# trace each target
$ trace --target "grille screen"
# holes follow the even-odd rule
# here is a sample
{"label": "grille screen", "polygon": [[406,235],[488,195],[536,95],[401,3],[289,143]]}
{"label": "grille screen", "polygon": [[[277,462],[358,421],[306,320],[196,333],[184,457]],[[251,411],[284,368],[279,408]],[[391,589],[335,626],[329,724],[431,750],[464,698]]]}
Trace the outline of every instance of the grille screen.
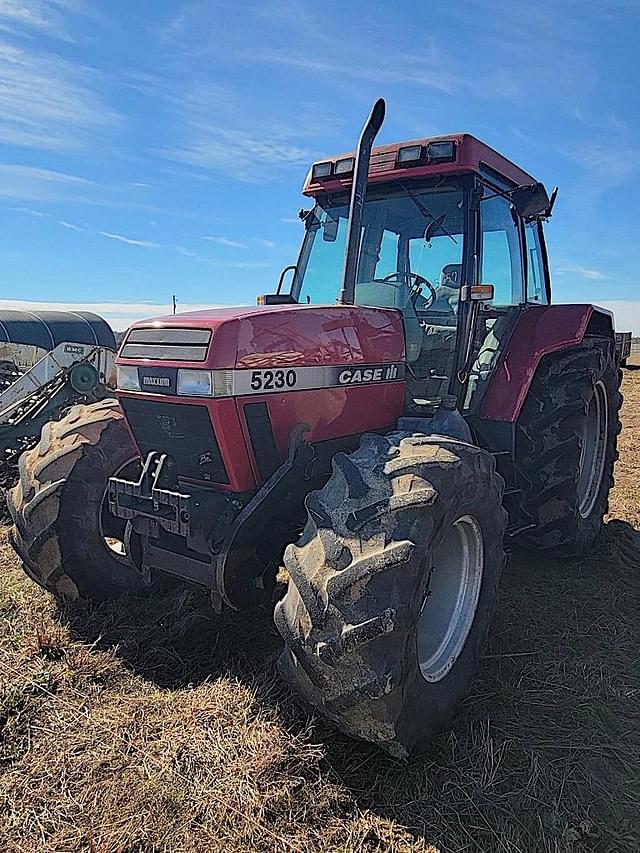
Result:
{"label": "grille screen", "polygon": [[120,402],[142,455],[146,456],[150,451],[165,452],[175,460],[180,476],[198,480],[203,480],[224,484],[229,484],[228,475],[223,462],[207,409],[203,406],[188,404],[178,404],[128,398],[121,398]]}
{"label": "grille screen", "polygon": [[202,329],[176,329],[172,328],[162,329],[152,329],[132,329],[128,335],[120,354],[124,357],[131,358],[147,358],[159,360],[192,361],[205,361],[211,336],[210,330]]}

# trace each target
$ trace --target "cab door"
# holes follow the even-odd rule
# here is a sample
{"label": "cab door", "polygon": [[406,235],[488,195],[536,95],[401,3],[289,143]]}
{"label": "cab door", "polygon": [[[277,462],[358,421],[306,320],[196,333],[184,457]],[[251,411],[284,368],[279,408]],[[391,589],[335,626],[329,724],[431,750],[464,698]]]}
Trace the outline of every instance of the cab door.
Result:
{"label": "cab door", "polygon": [[527,301],[523,224],[508,197],[497,195],[493,188],[486,186],[480,203],[479,264],[480,274],[478,283],[491,284],[494,288],[494,297],[491,303],[482,305],[475,330],[474,339],[475,356],[469,374],[464,404],[465,410],[472,412],[476,410],[516,317]]}
{"label": "cab door", "polygon": [[494,195],[483,200],[480,206],[481,240],[481,283],[491,283],[494,287],[493,308],[502,312],[511,307],[523,304],[526,300],[524,282],[524,267],[522,251],[520,222],[510,201],[502,196]]}

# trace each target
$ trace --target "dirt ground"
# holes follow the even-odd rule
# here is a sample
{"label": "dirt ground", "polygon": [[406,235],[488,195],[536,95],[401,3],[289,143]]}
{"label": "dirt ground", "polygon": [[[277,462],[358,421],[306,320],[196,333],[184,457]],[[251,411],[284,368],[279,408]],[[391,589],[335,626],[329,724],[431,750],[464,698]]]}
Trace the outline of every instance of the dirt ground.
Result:
{"label": "dirt ground", "polygon": [[182,591],[153,602],[126,602],[100,607],[81,605],[62,611],[22,573],[2,530],[0,556],[0,851],[123,851],[454,851],[603,853],[640,851],[640,371],[625,372],[624,426],[610,511],[601,539],[588,558],[570,563],[521,554],[511,556],[502,587],[500,604],[481,676],[452,728],[436,739],[428,755],[403,763],[341,736],[320,720],[306,718],[276,674],[279,641],[266,612],[214,617],[196,592]]}

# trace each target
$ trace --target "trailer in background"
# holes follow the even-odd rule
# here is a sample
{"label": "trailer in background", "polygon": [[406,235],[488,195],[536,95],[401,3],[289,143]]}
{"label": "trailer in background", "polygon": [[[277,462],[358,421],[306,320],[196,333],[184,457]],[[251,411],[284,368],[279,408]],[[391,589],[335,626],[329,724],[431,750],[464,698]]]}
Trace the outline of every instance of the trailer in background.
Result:
{"label": "trailer in background", "polygon": [[616,332],[615,336],[616,342],[616,349],[618,353],[620,366],[624,368],[627,366],[627,360],[631,354],[632,350],[632,332]]}

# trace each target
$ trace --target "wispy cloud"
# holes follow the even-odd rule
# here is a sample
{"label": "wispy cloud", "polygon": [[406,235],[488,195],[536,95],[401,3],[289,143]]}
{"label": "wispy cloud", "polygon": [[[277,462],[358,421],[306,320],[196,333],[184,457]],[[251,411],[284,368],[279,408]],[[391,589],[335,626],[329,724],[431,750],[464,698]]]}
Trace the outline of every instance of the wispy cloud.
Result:
{"label": "wispy cloud", "polygon": [[266,249],[272,249],[276,247],[276,242],[270,239],[258,238],[249,238],[241,240],[224,236],[202,236],[200,239],[215,243],[224,247],[235,249],[239,249],[246,250],[250,249],[251,245],[260,247]]}
{"label": "wispy cloud", "polygon": [[167,100],[174,114],[174,121],[179,140],[174,147],[161,150],[160,154],[168,159],[216,174],[222,174],[240,181],[260,183],[270,180],[283,169],[302,164],[306,165],[313,160],[314,151],[299,144],[308,129],[318,133],[318,123],[312,123],[301,108],[295,122],[274,119],[273,114],[265,112],[265,108],[251,109],[248,104],[239,102],[230,92],[217,86],[200,83],[197,87],[173,95]]}
{"label": "wispy cloud", "polygon": [[262,262],[232,262],[230,263],[226,262],[220,263],[216,261],[210,261],[214,266],[218,266],[239,269],[265,269],[269,268],[269,264]]}
{"label": "wispy cloud", "polygon": [[115,232],[103,230],[96,230],[64,220],[60,219],[57,224],[68,230],[101,237],[131,246],[144,249],[161,250],[178,254],[198,262],[219,268],[246,269],[265,269],[269,267],[267,263],[260,261],[224,261],[214,258],[210,258],[179,244],[165,243],[136,238]]}
{"label": "wispy cloud", "polygon": [[608,276],[602,271],[573,264],[564,264],[556,267],[554,272],[558,275],[572,274],[589,280],[597,280],[609,278]]}
{"label": "wispy cloud", "polygon": [[180,245],[166,245],[161,248],[166,249],[199,262],[218,268],[251,269],[261,269],[268,268],[269,265],[263,262],[241,261],[222,261],[204,256],[199,253]]}
{"label": "wispy cloud", "polygon": [[16,212],[25,214],[35,218],[46,218],[50,216],[48,213],[30,208],[22,207],[14,207],[16,206],[8,208],[11,210]]}
{"label": "wispy cloud", "polygon": [[136,239],[115,233],[103,231],[99,231],[98,234],[109,239],[124,243],[130,245],[145,248],[149,248],[154,249],[161,248],[161,244],[151,241]]}
{"label": "wispy cloud", "polygon": [[[291,55],[277,49],[266,49],[253,51],[245,57],[250,61],[289,66],[308,72],[351,78],[381,85],[396,84],[409,84],[432,89],[449,94],[460,88],[462,81],[450,67],[444,56],[435,57],[435,49],[426,47],[423,54],[415,55],[405,54],[397,55],[387,58],[380,56],[363,64],[358,61],[345,62],[343,57],[334,62],[313,60],[305,56]],[[434,58],[429,58],[430,52]]]}
{"label": "wispy cloud", "polygon": [[80,176],[42,168],[12,164],[2,164],[0,167],[0,173],[7,175],[12,175],[18,178],[33,179],[43,182],[58,184],[88,185],[92,183],[89,179]]}
{"label": "wispy cloud", "polygon": [[[93,208],[138,211],[143,213],[211,222],[212,218],[208,213],[200,213],[194,210],[173,208],[143,203],[133,200],[127,189],[112,183],[99,183],[91,181],[85,177],[44,168],[10,164],[0,164],[0,198],[8,198],[23,202],[37,202],[54,204],[60,202]],[[35,212],[26,206],[14,206],[9,209],[19,212],[42,217],[52,215],[47,212],[39,211]]]}
{"label": "wispy cloud", "polygon": [[354,80],[381,85],[416,85],[449,94],[460,87],[462,65],[453,61],[449,44],[441,47],[433,39],[420,36],[412,41],[411,50],[407,50],[406,33],[403,20],[384,28],[384,32],[374,24],[375,14],[368,17],[340,15],[340,38],[335,37],[336,11],[298,0],[263,0],[259,3],[247,3],[247,14],[256,21],[262,36],[259,45],[247,46],[245,22],[237,18],[238,26],[218,27],[218,17],[225,10],[216,9],[215,14],[207,3],[191,3],[182,8],[170,23],[161,27],[159,37],[164,42],[189,46],[189,51],[198,54],[219,51],[223,40],[227,56],[240,63],[279,65],[310,74],[334,76],[342,81]]}
{"label": "wispy cloud", "polygon": [[175,252],[185,257],[200,261],[206,261],[207,259],[203,257],[199,254],[180,245],[172,246],[172,248]]}
{"label": "wispy cloud", "polygon": [[80,232],[86,231],[86,229],[64,220],[59,220],[59,225],[60,225],[67,229],[75,231]]}
{"label": "wispy cloud", "polygon": [[95,143],[97,136],[122,121],[121,117],[105,103],[98,91],[99,87],[95,71],[75,65],[51,52],[38,51],[0,42],[0,142],[17,146],[58,151],[72,151],[81,149],[91,142]]}
{"label": "wispy cloud", "polygon": [[[92,234],[129,245],[136,247],[151,249],[170,248],[164,247],[159,243],[147,240],[137,239],[116,233],[102,230],[96,231],[70,222],[66,220],[58,220],[59,225],[71,231]],[[182,247],[170,247],[185,254],[189,254],[186,250],[182,250]]]}
{"label": "wispy cloud", "polygon": [[596,112],[588,111],[583,107],[576,107],[573,111],[574,118],[581,124],[592,130],[601,130],[610,133],[627,133],[628,127],[624,120],[613,112],[599,110]]}
{"label": "wispy cloud", "polygon": [[170,158],[206,169],[210,169],[244,182],[259,183],[267,180],[282,167],[308,164],[315,158],[312,151],[293,142],[293,129],[287,134],[266,130],[259,135],[249,130],[231,129],[204,122],[191,121],[187,123],[194,137],[164,154]]}
{"label": "wispy cloud", "polygon": [[63,198],[71,192],[83,191],[91,186],[91,181],[80,176],[43,168],[12,164],[0,164],[0,197],[5,197],[27,201],[48,201]]}
{"label": "wispy cloud", "polygon": [[[606,132],[595,139],[592,133],[588,139],[569,147],[568,151],[573,160],[585,169],[593,178],[592,192],[598,193],[602,191],[622,184],[633,175],[640,173],[640,154],[634,136],[628,133],[624,135],[619,132],[614,136],[610,133]],[[612,139],[615,139],[615,145],[612,145]]]}
{"label": "wispy cloud", "polygon": [[69,24],[74,24],[74,19],[79,17],[95,19],[102,17],[94,8],[81,0],[0,0],[0,29],[11,32],[22,31],[40,33],[67,41],[75,41]]}
{"label": "wispy cloud", "polygon": [[248,245],[245,243],[222,236],[203,236],[202,239],[230,248],[241,249],[248,249]]}

